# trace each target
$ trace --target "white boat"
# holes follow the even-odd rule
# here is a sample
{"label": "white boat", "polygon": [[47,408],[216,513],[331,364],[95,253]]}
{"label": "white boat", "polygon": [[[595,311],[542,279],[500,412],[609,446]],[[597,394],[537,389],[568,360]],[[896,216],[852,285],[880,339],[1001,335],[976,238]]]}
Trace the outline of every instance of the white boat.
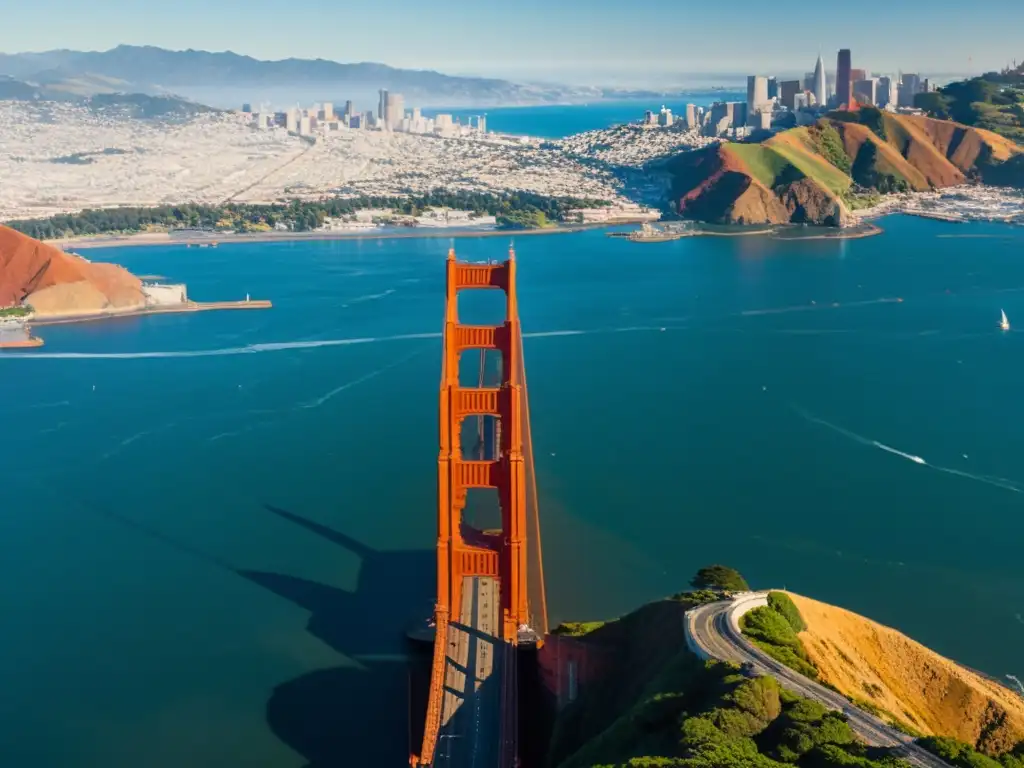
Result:
{"label": "white boat", "polygon": [[1001,315],[1000,328],[1005,331],[1010,330],[1010,325],[1007,317],[1005,311],[1001,310]]}

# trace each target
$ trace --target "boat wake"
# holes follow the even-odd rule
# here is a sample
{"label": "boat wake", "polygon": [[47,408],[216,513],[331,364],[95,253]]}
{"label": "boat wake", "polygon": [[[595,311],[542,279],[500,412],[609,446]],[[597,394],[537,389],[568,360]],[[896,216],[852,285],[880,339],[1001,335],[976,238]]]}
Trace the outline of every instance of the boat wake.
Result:
{"label": "boat wake", "polygon": [[790,404],[791,409],[806,421],[825,427],[857,443],[886,452],[935,471],[959,477],[1017,493],[1024,494],[1024,484],[1017,481],[996,476],[972,473],[927,462],[923,457],[900,450],[891,446],[856,433],[814,415],[795,404]]}
{"label": "boat wake", "polygon": [[[363,337],[252,344],[247,346],[200,350],[109,353],[49,352],[30,353],[26,352],[13,353],[5,352],[0,356],[0,360],[17,359],[118,359],[123,360],[215,357],[295,350],[414,340],[441,339],[441,332],[402,334],[377,337]],[[666,330],[659,327],[630,326],[599,329],[577,329],[527,332],[522,334],[524,338],[541,338],[590,335],[613,333],[652,332]],[[680,330],[674,327],[667,330]]]}

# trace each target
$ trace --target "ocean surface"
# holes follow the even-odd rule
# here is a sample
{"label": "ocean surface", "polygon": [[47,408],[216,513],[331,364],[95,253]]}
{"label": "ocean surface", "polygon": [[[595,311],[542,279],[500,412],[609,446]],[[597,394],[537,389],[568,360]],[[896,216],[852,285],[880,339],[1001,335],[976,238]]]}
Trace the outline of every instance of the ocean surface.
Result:
{"label": "ocean surface", "polygon": [[685,117],[687,102],[707,107],[715,101],[741,101],[746,99],[745,93],[738,91],[718,91],[700,90],[688,95],[684,98],[664,101],[647,101],[635,100],[616,102],[599,102],[589,105],[580,105],[462,109],[423,109],[424,116],[433,116],[440,112],[452,114],[468,125],[469,118],[486,114],[488,131],[555,139],[620,124],[642,120],[646,109],[657,113],[663,105],[671,109],[674,115]]}
{"label": "ocean surface", "polygon": [[[89,251],[90,258],[116,260],[135,272],[185,281],[195,299],[270,298],[274,309],[156,316],[40,329],[47,345],[37,352],[0,354],[0,420],[5,438],[0,467],[0,681],[0,752],[6,764],[41,768],[404,765],[408,702],[402,631],[431,610],[435,525],[436,419],[446,242],[442,238],[222,245],[217,250],[151,247]],[[551,619],[608,618],[685,587],[695,569],[712,561],[733,564],[757,587],[783,587],[850,608],[907,632],[938,651],[995,676],[1024,672],[1024,334],[996,328],[1000,310],[1024,324],[1024,229],[893,217],[881,221],[886,234],[861,240],[784,242],[763,238],[698,238],[639,245],[591,231],[516,240]],[[504,258],[507,242],[495,237],[457,240],[462,259]],[[465,302],[467,321],[495,321],[502,309],[498,293]]]}

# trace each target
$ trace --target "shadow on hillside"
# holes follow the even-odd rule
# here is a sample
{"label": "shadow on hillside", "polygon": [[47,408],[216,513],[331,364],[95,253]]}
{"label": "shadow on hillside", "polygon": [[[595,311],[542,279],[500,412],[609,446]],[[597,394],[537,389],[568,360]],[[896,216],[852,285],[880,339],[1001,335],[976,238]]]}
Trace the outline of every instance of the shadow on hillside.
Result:
{"label": "shadow on hillside", "polygon": [[404,633],[410,622],[428,612],[433,600],[433,551],[378,552],[338,531],[285,510],[267,505],[265,509],[348,550],[361,560],[356,590],[350,592],[281,573],[241,570],[237,574],[311,612],[306,630],[338,652],[355,660],[355,665],[314,671],[277,686],[267,703],[266,716],[269,727],[282,741],[304,756],[312,768],[346,765],[402,765],[408,760],[408,734],[419,712],[410,713],[410,680],[409,647]]}

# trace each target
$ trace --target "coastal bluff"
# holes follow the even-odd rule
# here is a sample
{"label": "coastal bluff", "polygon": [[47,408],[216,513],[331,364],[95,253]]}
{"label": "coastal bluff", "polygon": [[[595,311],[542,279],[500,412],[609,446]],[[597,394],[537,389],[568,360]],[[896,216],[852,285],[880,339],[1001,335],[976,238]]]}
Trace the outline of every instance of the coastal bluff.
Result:
{"label": "coastal bluff", "polygon": [[35,319],[41,319],[136,311],[147,307],[147,299],[141,280],[122,267],[114,264],[93,262],[27,236],[0,224],[0,307],[30,306]]}
{"label": "coastal bluff", "polygon": [[[1024,755],[1024,699],[1007,686],[941,656],[904,635],[849,611],[787,592],[767,592],[767,604],[747,612],[738,624],[748,643],[809,683],[843,696],[850,704],[843,713],[813,697],[813,688],[793,688],[792,678],[773,674],[752,677],[739,663],[718,660],[731,657],[729,633],[715,634],[719,622],[704,620],[706,648],[718,649],[707,662],[688,645],[689,615],[714,616],[716,607],[736,596],[751,595],[745,581],[731,569],[715,566],[701,570],[691,584],[694,589],[650,603],[615,620],[560,624],[540,653],[557,672],[571,668],[572,686],[559,685],[550,700],[555,712],[547,763],[558,768],[591,768],[608,765],[677,766],[681,768],[785,768],[791,766],[885,768],[905,753],[878,733],[887,728],[913,741],[914,748],[940,758],[914,764],[1018,768]],[[716,578],[721,574],[736,576],[735,585]],[[953,752],[971,758],[969,763],[953,759]],[[547,676],[562,683],[565,674]],[[874,718],[865,729],[865,716]]]}

